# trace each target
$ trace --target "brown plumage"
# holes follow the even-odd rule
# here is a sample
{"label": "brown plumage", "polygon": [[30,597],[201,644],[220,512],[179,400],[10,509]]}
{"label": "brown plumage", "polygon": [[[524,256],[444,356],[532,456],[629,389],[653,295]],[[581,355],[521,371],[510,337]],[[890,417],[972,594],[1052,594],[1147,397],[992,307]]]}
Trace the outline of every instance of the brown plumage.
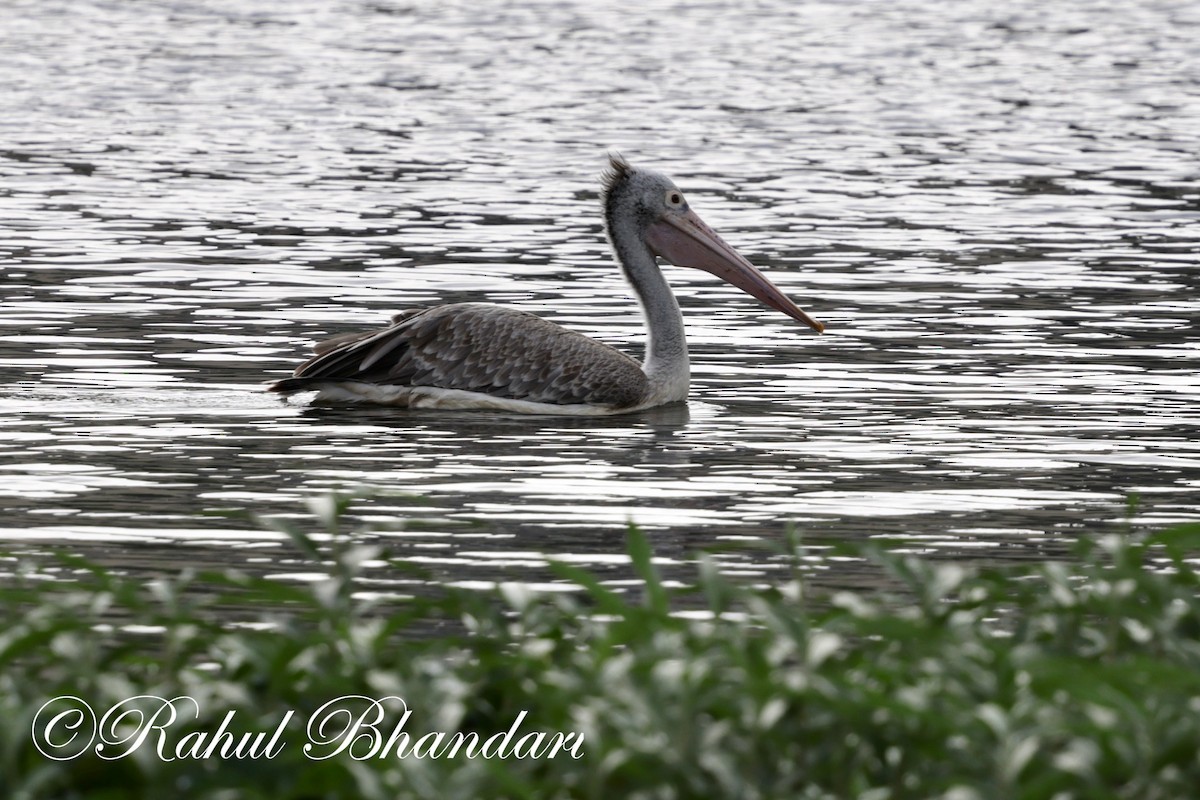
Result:
{"label": "brown plumage", "polygon": [[499,397],[553,404],[590,404],[622,408],[638,404],[647,392],[647,378],[637,362],[613,348],[524,311],[489,304],[463,303],[410,311],[394,317],[392,326],[381,330],[339,336],[316,345],[317,356],[299,367],[293,377],[273,383],[270,390],[283,393],[317,389],[326,384],[353,381],[375,384],[464,390]]}

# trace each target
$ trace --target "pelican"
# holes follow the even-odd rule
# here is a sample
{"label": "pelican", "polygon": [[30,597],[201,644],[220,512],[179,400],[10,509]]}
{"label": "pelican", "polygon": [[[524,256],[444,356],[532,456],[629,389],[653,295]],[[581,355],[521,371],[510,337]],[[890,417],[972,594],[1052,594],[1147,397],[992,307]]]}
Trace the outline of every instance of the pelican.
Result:
{"label": "pelican", "polygon": [[649,333],[643,365],[615,348],[524,311],[483,303],[459,303],[412,310],[396,315],[386,329],[343,335],[316,345],[316,355],[267,389],[287,395],[304,390],[318,390],[315,403],[381,403],[415,409],[485,409],[534,414],[575,415],[608,415],[628,413],[685,400],[691,375],[681,310],[655,258],[710,272],[775,309],[821,333],[825,327],[802,310],[700,219],[672,180],[658,172],[634,167],[620,155],[610,155],[608,169],[604,172],[602,198],[607,235],[619,263],[640,304]]}

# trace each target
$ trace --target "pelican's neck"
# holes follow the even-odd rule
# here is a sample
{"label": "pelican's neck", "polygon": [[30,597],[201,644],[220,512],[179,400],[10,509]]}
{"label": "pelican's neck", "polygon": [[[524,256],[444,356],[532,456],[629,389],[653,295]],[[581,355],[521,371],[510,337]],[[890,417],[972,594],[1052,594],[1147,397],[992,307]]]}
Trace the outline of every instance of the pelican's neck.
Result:
{"label": "pelican's neck", "polygon": [[632,220],[610,217],[609,235],[619,262],[640,303],[648,330],[648,339],[643,369],[650,381],[650,390],[661,403],[685,399],[690,376],[689,361],[682,316],[677,302],[650,249],[638,232]]}

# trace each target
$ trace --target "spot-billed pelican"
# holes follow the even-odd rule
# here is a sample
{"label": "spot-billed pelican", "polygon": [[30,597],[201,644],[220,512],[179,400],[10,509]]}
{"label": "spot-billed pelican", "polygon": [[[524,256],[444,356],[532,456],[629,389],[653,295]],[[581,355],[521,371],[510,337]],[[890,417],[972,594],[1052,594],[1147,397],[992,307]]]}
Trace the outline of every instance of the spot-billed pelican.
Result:
{"label": "spot-billed pelican", "polygon": [[389,328],[337,337],[316,345],[316,356],[296,369],[293,377],[276,381],[268,389],[285,394],[318,389],[317,402],[362,402],[420,408],[502,410],[534,414],[605,415],[633,412],[686,399],[690,372],[681,311],[655,258],[707,271],[821,333],[825,327],[802,310],[700,219],[673,182],[660,173],[631,166],[623,157],[613,155],[603,178],[602,198],[608,237],[624,274],[641,304],[649,335],[644,364],[607,345],[524,311],[484,303],[462,303],[411,310],[394,317]]}

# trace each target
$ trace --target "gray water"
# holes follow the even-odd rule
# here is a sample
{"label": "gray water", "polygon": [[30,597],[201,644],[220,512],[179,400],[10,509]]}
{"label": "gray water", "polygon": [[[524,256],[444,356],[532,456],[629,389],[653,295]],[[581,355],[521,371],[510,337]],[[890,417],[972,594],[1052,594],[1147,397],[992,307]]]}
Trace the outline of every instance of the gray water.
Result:
{"label": "gray water", "polygon": [[[625,524],[642,524],[669,565],[702,546],[778,541],[792,524],[814,542],[887,536],[947,557],[1008,560],[1060,552],[1076,535],[1123,529],[1128,494],[1141,497],[1132,524],[1149,528],[1200,517],[1200,161],[1200,5],[1190,2],[680,2],[429,2],[16,0],[0,26],[0,545],[19,549],[65,542],[134,569],[224,563],[290,572],[279,537],[240,512],[306,518],[304,499],[366,486],[350,522],[376,529],[394,555],[427,565],[441,581],[542,580],[548,554],[600,569],[619,563]],[[673,175],[702,216],[829,329],[820,337],[701,272],[666,267],[686,316],[694,377],[689,405],[610,419],[308,408],[262,393],[261,382],[287,374],[316,339],[377,325],[397,310],[439,302],[486,301],[523,307],[639,355],[643,323],[602,239],[596,179],[609,149]],[[729,569],[757,575],[770,564],[754,554],[726,557]],[[853,581],[853,564],[822,561],[828,581]]]}

